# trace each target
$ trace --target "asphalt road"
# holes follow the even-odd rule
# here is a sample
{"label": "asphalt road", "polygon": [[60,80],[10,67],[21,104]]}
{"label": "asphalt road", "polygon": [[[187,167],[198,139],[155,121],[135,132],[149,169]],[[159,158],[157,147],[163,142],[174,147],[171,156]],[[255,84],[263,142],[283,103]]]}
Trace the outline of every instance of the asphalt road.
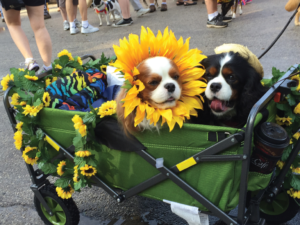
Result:
{"label": "asphalt road", "polygon": [[[50,6],[51,19],[46,21],[46,25],[51,36],[53,47],[53,60],[62,49],[67,49],[75,55],[93,54],[98,58],[102,52],[109,55],[113,55],[112,44],[118,44],[118,40],[131,33],[139,33],[141,25],[150,27],[153,31],[162,30],[167,26],[175,32],[176,36],[191,37],[190,47],[197,47],[207,55],[212,54],[215,47],[224,43],[238,43],[248,46],[255,54],[259,55],[267,48],[283,27],[292,14],[284,11],[285,1],[277,0],[270,1],[266,0],[254,0],[252,4],[248,5],[243,8],[244,13],[232,22],[227,29],[206,29],[206,22],[207,16],[205,8],[201,0],[196,6],[188,7],[183,6],[177,7],[173,1],[168,1],[168,12],[159,11],[137,18],[136,13],[132,10],[133,25],[129,27],[117,28],[102,26],[99,33],[87,35],[78,34],[73,36],[62,29],[62,20],[54,5]],[[13,133],[4,109],[2,100],[0,103],[0,224],[7,225],[42,224],[33,206],[33,194],[30,188],[30,180],[20,153],[14,147]],[[135,197],[119,205],[101,189],[94,187],[84,189],[81,194],[74,193],[74,199],[77,204],[81,214],[80,224],[101,224],[105,225],[136,224],[186,224],[186,222],[171,213],[169,206],[164,203],[140,197]],[[272,66],[285,70],[290,66],[300,61],[299,41],[300,27],[296,27],[292,23],[274,47],[262,58],[261,62],[264,68],[266,77],[270,77]],[[0,23],[0,78],[6,75],[11,67],[16,67],[24,60],[11,39],[4,23]],[[26,13],[22,10],[22,20],[23,28],[28,37],[35,58],[42,65]],[[90,8],[88,14],[89,22],[96,26],[100,21]],[[286,225],[296,225],[300,223],[299,214]],[[211,217],[210,225],[218,219]]]}

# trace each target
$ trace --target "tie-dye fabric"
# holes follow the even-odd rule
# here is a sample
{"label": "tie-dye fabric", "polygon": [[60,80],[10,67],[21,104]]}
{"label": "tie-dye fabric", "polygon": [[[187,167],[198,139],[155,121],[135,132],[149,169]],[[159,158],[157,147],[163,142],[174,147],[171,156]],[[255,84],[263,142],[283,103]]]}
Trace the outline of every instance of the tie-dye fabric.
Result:
{"label": "tie-dye fabric", "polygon": [[59,108],[65,102],[70,98],[79,92],[86,88],[88,88],[91,93],[94,93],[97,89],[91,87],[100,85],[98,83],[93,85],[92,84],[99,80],[102,82],[98,89],[99,91],[101,85],[105,88],[107,86],[106,75],[95,69],[90,69],[85,72],[81,71],[77,71],[69,76],[60,79],[47,86],[45,91],[49,93],[51,100],[49,107],[54,108]]}

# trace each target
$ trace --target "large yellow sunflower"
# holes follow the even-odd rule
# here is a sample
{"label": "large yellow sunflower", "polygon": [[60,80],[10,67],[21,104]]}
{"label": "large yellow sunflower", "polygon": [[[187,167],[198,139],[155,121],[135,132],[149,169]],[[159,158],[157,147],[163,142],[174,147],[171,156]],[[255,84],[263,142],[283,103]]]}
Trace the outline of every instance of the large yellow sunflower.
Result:
{"label": "large yellow sunflower", "polygon": [[58,164],[57,169],[57,173],[60,177],[61,176],[64,174],[65,170],[66,162],[64,161],[62,161]]}
{"label": "large yellow sunflower", "polygon": [[22,105],[22,106],[26,105],[26,102],[25,101],[19,102],[19,100],[20,96],[16,93],[14,93],[11,98],[12,102],[10,103],[15,106],[16,105]]}
{"label": "large yellow sunflower", "polygon": [[292,118],[288,117],[279,117],[277,114],[275,119],[277,124],[281,126],[283,125],[290,126],[292,123]]}
{"label": "large yellow sunflower", "polygon": [[63,199],[67,199],[71,198],[73,193],[74,193],[74,190],[70,185],[66,188],[56,187],[56,191],[59,197]]}
{"label": "large yellow sunflower", "polygon": [[108,101],[102,104],[99,109],[98,115],[100,115],[100,118],[104,118],[102,117],[107,116],[112,115],[116,113],[116,105],[117,107],[116,101],[112,100],[113,101]]}
{"label": "large yellow sunflower", "polygon": [[39,111],[43,108],[43,104],[41,103],[40,105],[35,107],[35,106],[26,105],[23,109],[24,109],[23,113],[26,117],[29,113],[30,116],[36,116]]}
{"label": "large yellow sunflower", "polygon": [[[136,109],[136,113],[134,127],[143,121],[145,117],[150,120],[150,124],[155,124],[162,118],[162,124],[167,123],[171,131],[177,122],[181,128],[185,119],[189,119],[191,115],[197,116],[196,109],[203,109],[203,105],[201,101],[205,100],[199,95],[205,91],[206,85],[202,77],[205,72],[200,63],[206,56],[199,54],[202,52],[197,49],[189,49],[189,37],[184,44],[183,37],[177,40],[173,32],[165,28],[163,35],[159,30],[156,37],[149,28],[145,29],[143,26],[141,30],[140,41],[138,35],[130,34],[128,39],[120,40],[120,46],[113,45],[117,60],[112,65],[119,69],[115,71],[123,71],[125,79],[131,83],[132,87],[127,93],[126,97],[122,101],[124,102],[123,107],[126,109],[124,114],[125,118]],[[142,102],[138,95],[145,87],[142,82],[138,79],[134,81],[134,75],[138,78],[139,72],[136,67],[143,61],[148,58],[158,56],[162,56],[172,60],[178,67],[180,74],[180,79],[182,83],[182,94],[175,107],[167,109],[158,109],[148,104],[148,102]]]}
{"label": "large yellow sunflower", "polygon": [[28,148],[27,146],[23,152],[22,156],[27,164],[33,165],[36,164],[37,160],[39,159],[38,157],[32,158],[29,157],[26,153],[31,151],[37,149],[36,147],[32,147],[28,146]]}
{"label": "large yellow sunflower", "polygon": [[2,79],[1,84],[3,88],[3,91],[7,90],[8,87],[13,85],[12,83],[14,80],[14,76],[12,73],[11,75],[7,74],[7,76],[6,76]]}
{"label": "large yellow sunflower", "polygon": [[72,118],[72,120],[74,124],[74,127],[76,130],[77,128],[82,137],[86,136],[87,132],[86,128],[87,130],[87,128],[80,116],[76,115]]}
{"label": "large yellow sunflower", "polygon": [[24,77],[28,79],[29,80],[34,81],[38,80],[38,77],[34,76],[26,75]]}
{"label": "large yellow sunflower", "polygon": [[74,60],[74,58],[73,58],[71,53],[67,52],[69,51],[65,49],[63,50],[62,51],[58,53],[57,57],[60,57],[64,55],[68,56],[70,61]]}
{"label": "large yellow sunflower", "polygon": [[90,177],[96,174],[97,172],[96,168],[92,167],[94,166],[90,166],[86,164],[85,165],[85,166],[80,168],[81,172],[82,175]]}

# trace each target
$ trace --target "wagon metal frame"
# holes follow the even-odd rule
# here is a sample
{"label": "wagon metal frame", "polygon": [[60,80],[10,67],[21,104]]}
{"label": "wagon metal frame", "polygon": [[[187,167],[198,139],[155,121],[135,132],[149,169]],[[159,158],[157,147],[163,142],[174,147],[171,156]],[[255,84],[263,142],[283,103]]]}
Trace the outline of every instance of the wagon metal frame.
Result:
{"label": "wagon metal frame", "polygon": [[[97,176],[92,177],[94,185],[103,189],[118,202],[120,203],[133,196],[167,179],[171,180],[210,211],[208,212],[201,212],[206,214],[213,215],[219,218],[228,225],[264,225],[266,221],[259,216],[259,205],[263,196],[268,196],[268,201],[272,202],[275,197],[281,190],[284,178],[300,149],[300,138],[296,143],[289,157],[279,175],[271,180],[267,188],[258,192],[256,196],[252,198],[250,205],[246,212],[247,180],[249,170],[252,142],[253,131],[255,124],[255,119],[258,113],[268,104],[280,87],[288,85],[285,81],[296,69],[299,66],[296,64],[288,70],[279,82],[269,89],[264,95],[253,107],[249,115],[245,129],[243,131],[233,134],[200,152],[170,168],[164,166],[157,168],[160,173],[149,179],[127,190],[120,193],[115,189],[109,186]],[[192,166],[202,162],[215,162],[218,161],[242,161],[242,168],[240,182],[238,212],[237,217],[228,215],[207,199],[178,176],[180,172]],[[26,164],[26,166],[32,182],[31,188],[37,198],[51,216],[53,213],[38,189],[50,182],[46,178],[50,175],[45,175],[41,170],[32,168],[33,166]],[[45,133],[49,143],[60,152],[59,157],[74,160],[74,149],[72,145],[68,148],[64,148],[49,136]],[[11,87],[4,93],[4,105],[12,127],[15,133],[16,122],[13,108],[9,102],[9,97]],[[243,154],[235,155],[216,155],[227,149],[244,141]],[[156,168],[156,159],[149,154],[145,149],[140,149],[137,153],[151,165]],[[84,55],[81,60],[89,58],[96,60],[93,55]],[[37,76],[40,78],[47,76],[51,72],[47,72]]]}

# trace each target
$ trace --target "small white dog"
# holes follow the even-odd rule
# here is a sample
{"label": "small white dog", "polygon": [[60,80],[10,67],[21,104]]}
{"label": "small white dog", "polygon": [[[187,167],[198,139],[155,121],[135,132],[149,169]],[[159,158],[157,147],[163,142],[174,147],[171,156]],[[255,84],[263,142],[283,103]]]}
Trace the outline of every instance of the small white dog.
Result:
{"label": "small white dog", "polygon": [[105,15],[106,17],[107,26],[109,26],[111,25],[109,17],[109,14],[111,14],[114,22],[116,21],[115,14],[116,11],[118,15],[122,16],[120,6],[117,0],[107,0],[106,2],[102,0],[93,0],[94,8],[95,11],[98,15],[100,22],[99,26],[102,26],[102,21],[101,17]]}

